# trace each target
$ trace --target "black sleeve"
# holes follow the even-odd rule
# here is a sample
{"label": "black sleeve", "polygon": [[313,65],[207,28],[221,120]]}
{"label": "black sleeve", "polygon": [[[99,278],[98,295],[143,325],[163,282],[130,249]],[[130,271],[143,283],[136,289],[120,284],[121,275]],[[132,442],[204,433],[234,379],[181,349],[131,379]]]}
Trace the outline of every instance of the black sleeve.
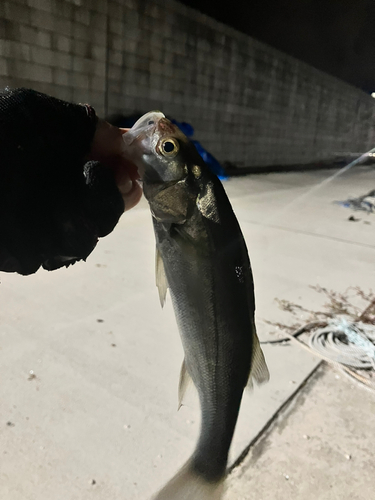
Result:
{"label": "black sleeve", "polygon": [[0,271],[15,272],[26,275],[36,272],[41,265],[49,271],[88,257],[99,239],[112,231],[124,209],[124,204],[111,172],[98,162],[85,162],[96,128],[97,120],[94,110],[88,106],[68,103],[29,89],[6,89],[0,92]]}

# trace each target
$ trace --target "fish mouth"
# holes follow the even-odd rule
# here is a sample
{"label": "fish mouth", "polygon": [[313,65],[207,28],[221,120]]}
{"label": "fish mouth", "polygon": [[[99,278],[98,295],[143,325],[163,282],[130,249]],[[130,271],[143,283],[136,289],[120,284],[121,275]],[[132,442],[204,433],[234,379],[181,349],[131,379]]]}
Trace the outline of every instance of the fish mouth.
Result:
{"label": "fish mouth", "polygon": [[158,126],[160,120],[165,119],[165,115],[159,111],[151,111],[139,118],[133,126],[123,137],[124,142],[126,146],[130,146],[136,141],[141,140],[147,136],[151,136]]}
{"label": "fish mouth", "polygon": [[165,120],[165,115],[159,111],[151,111],[139,118],[130,130],[123,135],[123,153],[124,157],[133,162],[137,167],[140,178],[143,179],[145,172],[144,164],[141,157],[146,154],[150,154],[152,150],[152,144],[155,133],[161,120]]}

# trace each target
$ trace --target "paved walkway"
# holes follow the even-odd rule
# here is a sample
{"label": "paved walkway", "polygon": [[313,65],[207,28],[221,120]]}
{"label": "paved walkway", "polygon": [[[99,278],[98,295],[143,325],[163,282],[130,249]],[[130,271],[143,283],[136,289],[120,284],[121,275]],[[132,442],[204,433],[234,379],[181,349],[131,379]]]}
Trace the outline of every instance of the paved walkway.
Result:
{"label": "paved walkway", "polygon": [[318,371],[301,391],[293,402],[252,449],[245,461],[233,473],[228,481],[229,485],[225,500],[288,500],[293,499],[316,500],[367,500],[374,497],[375,453],[374,449],[375,433],[375,393],[371,393],[330,368],[323,368]]}
{"label": "paved walkway", "polygon": [[[148,206],[144,199],[138,207],[123,217],[113,234],[103,239],[87,262],[51,273],[42,271],[28,278],[2,274],[0,288],[0,498],[10,500],[146,500],[178,469],[193,449],[199,428],[199,411],[195,402],[177,412],[177,383],[183,355],[170,300],[161,311],[154,276],[154,238]],[[318,189],[314,187],[335,172],[330,171],[261,175],[231,179],[225,185],[246,238],[255,276],[258,330],[262,339],[275,338],[275,329],[263,321],[291,321],[286,312],[279,311],[274,298],[289,299],[311,307],[320,307],[323,298],[309,287],[316,284],[341,291],[354,284],[368,289],[375,283],[375,217],[361,215],[360,222],[348,222],[350,211],[333,204],[334,200],[362,194],[374,187],[374,169],[362,167],[351,171]],[[252,394],[245,395],[231,453],[231,461],[235,460],[316,366],[318,360],[296,347],[264,346],[271,375],[270,383]],[[371,225],[362,223],[367,217]]]}

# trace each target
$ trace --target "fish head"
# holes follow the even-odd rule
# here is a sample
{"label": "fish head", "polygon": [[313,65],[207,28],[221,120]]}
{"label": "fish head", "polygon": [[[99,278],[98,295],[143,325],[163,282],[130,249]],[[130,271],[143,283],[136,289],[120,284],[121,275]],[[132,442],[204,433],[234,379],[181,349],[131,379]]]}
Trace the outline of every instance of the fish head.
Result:
{"label": "fish head", "polygon": [[123,135],[124,143],[124,155],[136,165],[140,176],[143,182],[144,193],[149,202],[153,214],[155,218],[164,222],[173,222],[182,223],[186,218],[190,207],[195,205],[196,198],[187,185],[189,173],[189,167],[194,161],[202,163],[201,158],[194,146],[178,127],[166,118],[164,114],[158,111],[152,111],[141,117],[127,133]]}
{"label": "fish head", "polygon": [[125,154],[137,167],[142,180],[145,182],[154,183],[180,181],[184,176],[183,162],[181,162],[181,144],[188,142],[187,138],[179,129],[179,128],[167,119],[164,114],[158,111],[152,111],[141,117],[134,125],[123,137],[125,145]]}

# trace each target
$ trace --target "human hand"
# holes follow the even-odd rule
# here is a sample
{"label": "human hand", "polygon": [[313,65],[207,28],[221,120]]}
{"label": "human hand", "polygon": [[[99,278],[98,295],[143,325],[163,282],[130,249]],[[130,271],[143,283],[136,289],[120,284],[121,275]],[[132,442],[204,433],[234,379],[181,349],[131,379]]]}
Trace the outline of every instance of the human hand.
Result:
{"label": "human hand", "polygon": [[125,206],[125,211],[129,210],[135,206],[139,201],[142,195],[142,190],[138,182],[139,176],[136,166],[123,157],[123,142],[122,135],[130,129],[120,128],[116,127],[101,119],[99,119],[90,151],[86,160],[98,161],[103,165],[109,168],[113,173],[118,188],[123,198]]}
{"label": "human hand", "polygon": [[30,89],[8,89],[0,90],[0,176],[1,184],[0,211],[0,271],[15,272],[26,275],[36,272],[40,266],[50,271],[86,259],[95,247],[99,239],[109,234],[115,227],[123,212],[135,206],[140,199],[142,191],[137,181],[137,168],[122,157],[122,135],[127,132],[97,118],[91,106],[68,103]]}

